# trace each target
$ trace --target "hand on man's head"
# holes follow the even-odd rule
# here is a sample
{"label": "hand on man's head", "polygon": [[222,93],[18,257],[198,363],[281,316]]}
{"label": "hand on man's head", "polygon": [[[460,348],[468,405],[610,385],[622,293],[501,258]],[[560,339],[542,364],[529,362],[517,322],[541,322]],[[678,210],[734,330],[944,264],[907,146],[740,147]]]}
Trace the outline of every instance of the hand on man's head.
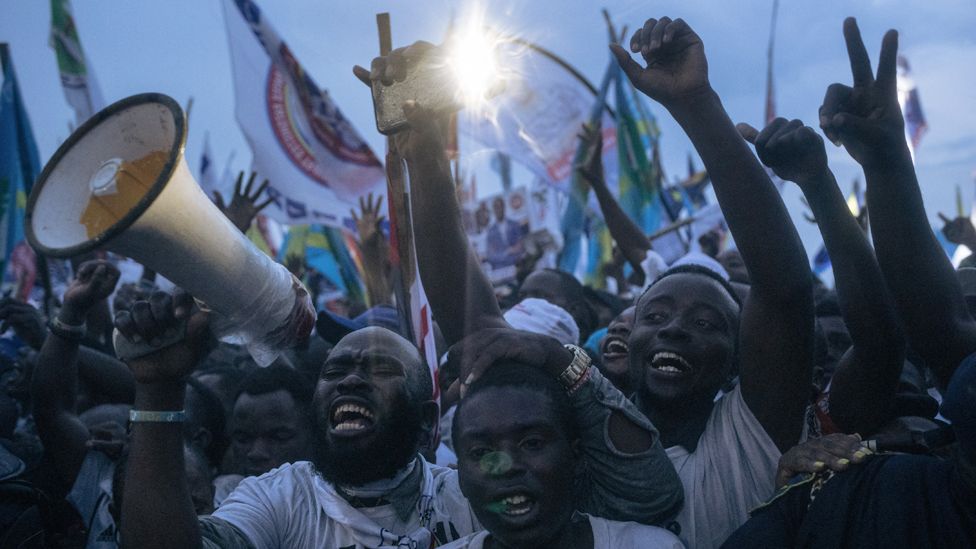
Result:
{"label": "hand on man's head", "polygon": [[502,362],[513,362],[541,369],[556,378],[571,364],[574,355],[554,338],[539,334],[508,328],[486,328],[471,334],[450,348],[447,360],[456,365],[460,373],[457,382],[460,386],[460,395],[463,397],[468,387],[493,366]]}

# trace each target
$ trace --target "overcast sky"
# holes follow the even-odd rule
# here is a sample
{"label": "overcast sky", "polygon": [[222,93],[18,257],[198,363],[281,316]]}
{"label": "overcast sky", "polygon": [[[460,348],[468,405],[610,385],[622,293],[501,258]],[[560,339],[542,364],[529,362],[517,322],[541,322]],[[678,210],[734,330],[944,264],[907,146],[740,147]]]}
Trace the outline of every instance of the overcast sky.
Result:
{"label": "overcast sky", "polygon": [[[901,52],[909,58],[930,129],[917,152],[917,167],[930,217],[955,211],[955,187],[960,184],[967,206],[973,199],[976,148],[976,0],[823,0],[817,1],[781,0],[775,66],[778,114],[816,125],[818,108],[827,85],[837,81],[850,84],[850,72],[841,31],[844,16],[857,16],[871,58],[876,62],[882,34],[890,27],[901,31]],[[191,169],[197,171],[204,133],[208,131],[218,167],[236,150],[234,169],[247,168],[251,155],[234,118],[232,75],[220,0],[73,0],[73,9],[81,41],[107,103],[145,91],[168,93],[182,103],[194,97],[187,149]],[[649,17],[682,17],[703,37],[710,66],[710,78],[734,120],[760,124],[763,114],[767,43],[772,0],[677,1],[494,0],[484,3],[491,24],[526,37],[567,60],[589,79],[597,83],[607,63],[606,32],[599,8],[608,7],[616,24],[634,29]],[[267,16],[317,82],[328,90],[345,114],[378,151],[382,151],[382,138],[375,132],[370,96],[350,72],[353,64],[367,65],[378,49],[374,14],[390,11],[395,47],[421,39],[440,42],[452,12],[461,12],[469,2],[444,0],[257,0]],[[49,47],[50,3],[42,0],[0,0],[0,40],[9,44],[43,162],[68,135],[73,113],[64,100],[53,51]],[[662,108],[653,105],[661,126],[665,171],[675,174],[683,172],[691,145]],[[798,191],[790,187],[785,197],[811,256],[817,251],[821,240],[814,227],[802,219]],[[858,166],[840,149],[829,148],[831,165],[845,189],[859,173]]]}

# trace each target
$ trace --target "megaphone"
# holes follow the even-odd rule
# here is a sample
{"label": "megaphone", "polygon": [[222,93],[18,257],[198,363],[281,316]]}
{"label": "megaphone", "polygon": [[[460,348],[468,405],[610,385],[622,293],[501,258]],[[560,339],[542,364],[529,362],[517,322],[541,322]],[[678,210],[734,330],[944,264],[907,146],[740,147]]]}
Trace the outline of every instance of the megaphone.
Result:
{"label": "megaphone", "polygon": [[307,289],[284,268],[255,247],[213,204],[193,178],[184,157],[187,127],[183,111],[175,100],[162,94],[148,93],[128,97],[99,112],[80,127],[61,145],[43,170],[30,195],[25,216],[25,232],[30,245],[42,255],[64,258],[101,249],[127,256],[170,279],[216,313],[218,335],[234,337],[246,344],[257,362],[269,363],[279,350],[309,336],[315,318]]}

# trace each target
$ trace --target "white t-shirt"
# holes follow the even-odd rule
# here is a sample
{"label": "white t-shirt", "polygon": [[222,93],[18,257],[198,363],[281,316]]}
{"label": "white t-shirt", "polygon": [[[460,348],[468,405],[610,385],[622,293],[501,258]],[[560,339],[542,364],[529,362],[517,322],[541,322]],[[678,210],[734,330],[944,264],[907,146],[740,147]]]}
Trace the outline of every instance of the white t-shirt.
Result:
{"label": "white t-shirt", "polygon": [[[594,549],[683,549],[684,545],[674,534],[662,528],[644,525],[633,522],[622,522],[612,521],[584,514],[588,519],[593,533]],[[483,531],[471,535],[441,547],[440,549],[482,549],[489,532]]]}
{"label": "white t-shirt", "polygon": [[406,521],[401,521],[393,505],[364,508],[354,508],[323,479],[309,462],[287,464],[261,476],[246,478],[212,515],[229,523],[241,531],[257,549],[309,547],[323,548],[364,547],[431,547],[434,537],[439,545],[481,529],[461,492],[455,470],[431,465],[420,459],[423,468],[421,494],[416,507]]}
{"label": "white t-shirt", "polygon": [[89,450],[86,455],[71,490],[66,498],[75,508],[84,521],[88,533],[86,547],[93,549],[114,549],[119,547],[119,532],[109,509],[112,499],[113,478],[116,467],[116,463],[100,451]]}
{"label": "white t-shirt", "polygon": [[740,526],[747,520],[749,511],[768,499],[775,489],[775,475],[781,453],[742,398],[741,387],[737,387],[717,401],[694,453],[689,453],[684,447],[676,446],[665,449],[681,480],[685,494],[684,505],[675,520],[680,526],[679,538],[689,547],[706,549],[719,546]]}

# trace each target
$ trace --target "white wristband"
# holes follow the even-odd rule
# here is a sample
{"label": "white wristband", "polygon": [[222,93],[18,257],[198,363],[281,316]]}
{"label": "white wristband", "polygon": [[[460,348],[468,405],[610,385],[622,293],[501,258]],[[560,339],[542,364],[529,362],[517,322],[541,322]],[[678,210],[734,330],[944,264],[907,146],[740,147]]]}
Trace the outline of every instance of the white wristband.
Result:
{"label": "white wristband", "polygon": [[129,415],[129,421],[133,423],[147,422],[156,423],[179,423],[185,421],[185,411],[158,411],[130,410]]}

